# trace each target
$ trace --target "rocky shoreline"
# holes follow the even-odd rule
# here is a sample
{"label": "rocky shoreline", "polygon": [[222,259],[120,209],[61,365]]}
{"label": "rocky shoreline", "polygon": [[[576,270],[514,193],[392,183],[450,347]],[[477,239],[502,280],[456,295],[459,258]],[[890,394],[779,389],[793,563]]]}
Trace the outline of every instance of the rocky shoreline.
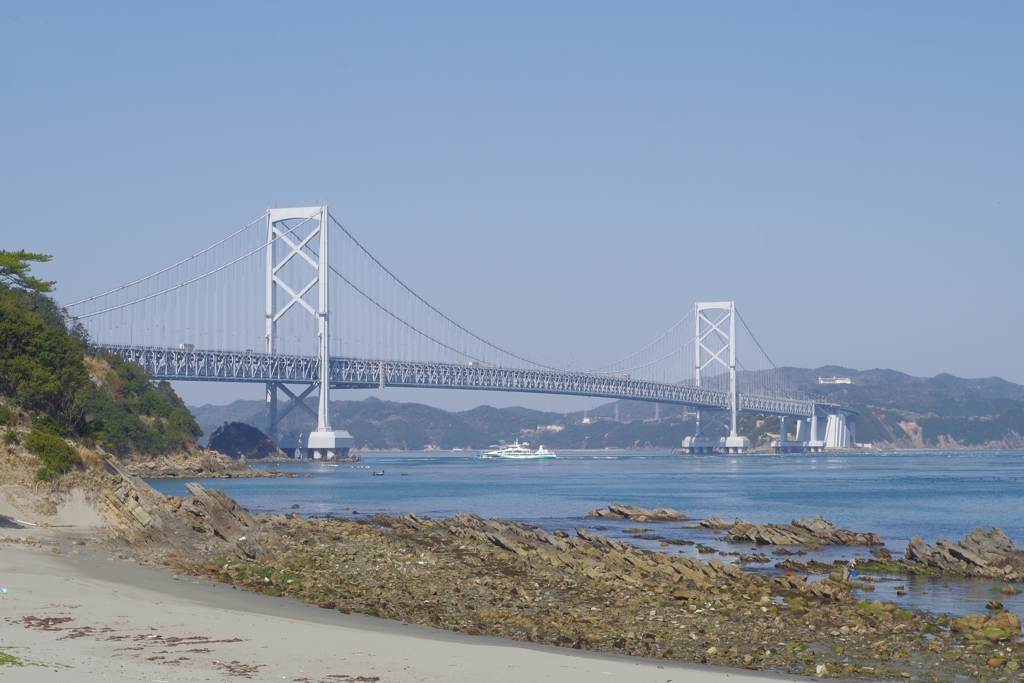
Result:
{"label": "rocky shoreline", "polygon": [[103,454],[108,460],[116,463],[120,468],[134,476],[147,479],[245,478],[258,478],[297,477],[298,473],[275,470],[257,470],[243,457],[235,459],[213,450],[203,449],[193,449],[154,458],[145,456],[110,456]]}
{"label": "rocky shoreline", "polygon": [[1023,653],[1017,616],[1004,612],[954,620],[855,597],[857,585],[844,581],[839,573],[818,581],[792,572],[774,577],[752,574],[712,557],[705,561],[643,550],[579,528],[549,532],[526,525],[462,514],[447,519],[380,515],[362,520],[250,514],[222,493],[190,483],[190,499],[164,497],[128,475],[113,475],[99,500],[119,547],[142,561],[216,579],[257,593],[297,597],[326,609],[364,613],[452,630],[591,650],[813,676],[882,679],[978,676],[986,670],[1016,676]]}
{"label": "rocky shoreline", "polygon": [[[797,559],[818,544],[869,548],[875,558],[860,565],[861,572],[921,573],[1000,578],[1015,596],[1023,554],[999,529],[973,531],[960,543],[911,541],[904,559],[893,560],[877,535],[840,529],[823,518],[798,519],[787,525],[703,520],[702,527],[730,532],[726,538],[748,548],[781,543],[771,555],[790,555],[774,565],[784,572],[774,577],[742,570],[743,565],[771,563],[769,555],[731,552],[699,559],[641,549],[580,527],[546,531],[518,523],[463,514],[438,520],[412,515],[347,519],[251,514],[224,493],[190,482],[185,499],[162,495],[143,482],[157,469],[92,454],[75,480],[47,486],[48,502],[78,486],[110,531],[109,548],[125,558],[227,583],[255,593],[295,597],[324,608],[390,618],[450,630],[581,649],[790,674],[867,679],[1019,678],[1023,650],[1018,617],[991,600],[988,613],[955,618],[906,610],[890,602],[871,600],[872,577],[847,580],[841,565]],[[689,519],[677,510],[611,504],[592,518],[637,521],[636,537],[657,539],[653,526]],[[11,472],[31,473],[30,460],[12,454]],[[23,502],[42,491],[25,479]],[[187,471],[189,461],[169,460],[176,471]],[[202,465],[212,471],[222,462],[216,458]]]}

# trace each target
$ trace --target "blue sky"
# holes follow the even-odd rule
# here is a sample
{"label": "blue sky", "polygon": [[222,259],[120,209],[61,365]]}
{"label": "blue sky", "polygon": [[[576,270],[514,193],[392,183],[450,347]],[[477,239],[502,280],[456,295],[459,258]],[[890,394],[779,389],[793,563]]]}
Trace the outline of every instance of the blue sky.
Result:
{"label": "blue sky", "polygon": [[[8,3],[0,4],[0,195],[5,209],[2,248],[38,250],[55,255],[38,273],[59,279],[58,298],[67,301],[149,273],[258,217],[267,206],[325,202],[367,247],[433,304],[482,336],[538,360],[581,366],[615,359],[641,347],[679,319],[695,300],[733,300],[777,365],[887,367],[918,375],[1000,376],[1024,384],[1022,291],[1024,139],[1024,6],[1012,2],[712,3]],[[451,406],[524,404],[557,410],[583,403],[501,394],[404,393],[388,390],[381,396]],[[199,385],[180,388],[191,404],[260,392]]]}

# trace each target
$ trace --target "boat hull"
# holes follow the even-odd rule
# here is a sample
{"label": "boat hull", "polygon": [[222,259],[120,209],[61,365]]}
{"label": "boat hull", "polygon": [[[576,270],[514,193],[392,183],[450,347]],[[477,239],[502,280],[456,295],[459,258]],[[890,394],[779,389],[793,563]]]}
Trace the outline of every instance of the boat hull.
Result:
{"label": "boat hull", "polygon": [[523,460],[552,459],[557,456],[542,445],[537,451],[532,451],[527,448],[527,443],[520,444],[517,440],[514,444],[503,447],[496,450],[478,453],[478,457],[483,458],[487,458],[513,460]]}

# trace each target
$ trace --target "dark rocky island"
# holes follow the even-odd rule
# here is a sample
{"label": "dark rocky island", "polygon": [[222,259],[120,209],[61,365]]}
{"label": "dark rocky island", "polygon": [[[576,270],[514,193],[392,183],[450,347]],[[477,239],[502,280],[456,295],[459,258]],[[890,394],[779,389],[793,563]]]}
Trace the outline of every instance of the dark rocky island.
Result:
{"label": "dark rocky island", "polygon": [[211,434],[208,444],[209,448],[224,454],[234,459],[257,460],[288,460],[287,455],[265,434],[261,430],[241,422],[225,423]]}

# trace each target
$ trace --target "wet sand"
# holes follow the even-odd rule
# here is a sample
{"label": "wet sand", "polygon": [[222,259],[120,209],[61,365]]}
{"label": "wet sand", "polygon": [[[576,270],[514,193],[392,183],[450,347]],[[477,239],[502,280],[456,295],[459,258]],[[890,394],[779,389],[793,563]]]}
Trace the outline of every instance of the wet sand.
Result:
{"label": "wet sand", "polygon": [[537,681],[567,682],[612,681],[655,683],[733,682],[801,679],[794,677],[577,651],[457,633],[323,609],[291,599],[257,595],[210,581],[171,573],[118,558],[97,545],[72,546],[70,540],[89,531],[70,529],[7,529],[6,534],[57,540],[61,554],[52,553],[52,546],[0,545],[0,585],[8,591],[0,596],[0,648],[23,661],[27,666],[0,666],[0,682],[101,681],[299,681],[305,683],[341,683],[345,681],[413,682],[420,681],[519,683]]}

